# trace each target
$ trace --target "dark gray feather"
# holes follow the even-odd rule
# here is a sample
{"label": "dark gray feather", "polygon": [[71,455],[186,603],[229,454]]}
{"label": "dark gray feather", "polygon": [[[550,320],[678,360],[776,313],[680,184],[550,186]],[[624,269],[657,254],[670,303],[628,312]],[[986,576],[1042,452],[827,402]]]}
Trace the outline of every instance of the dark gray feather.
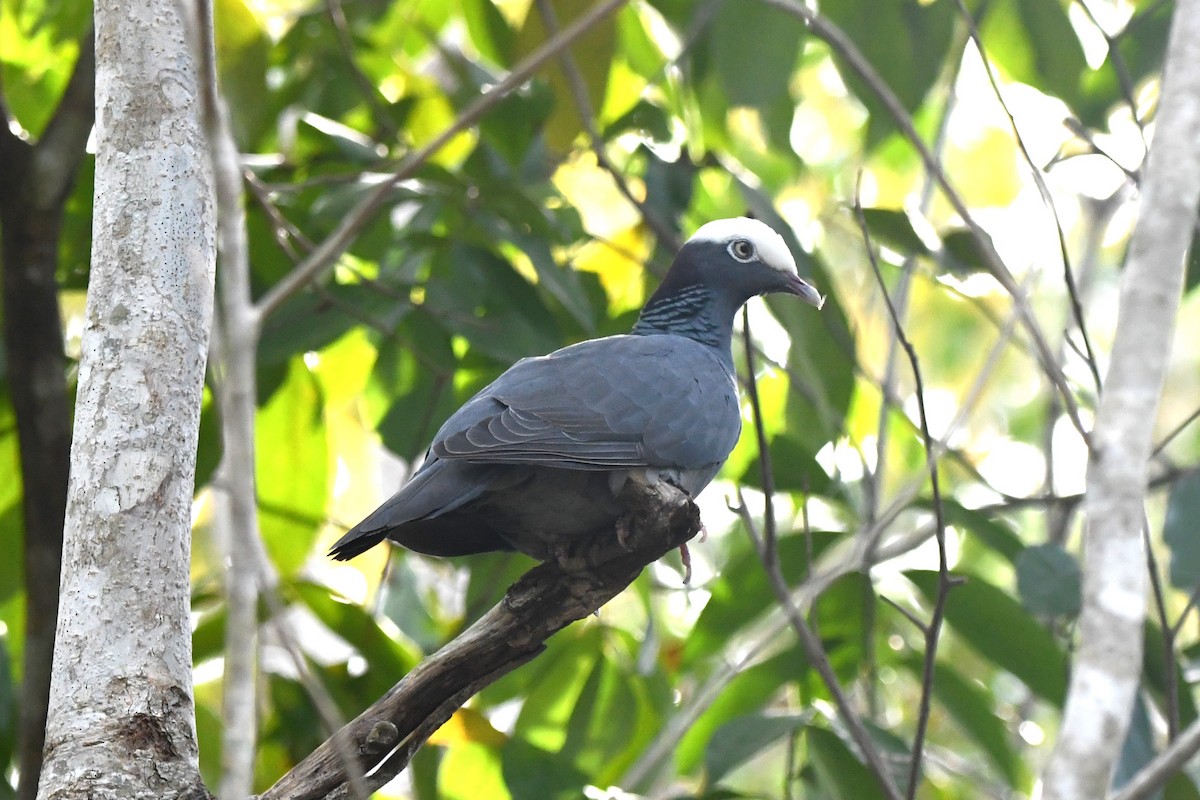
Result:
{"label": "dark gray feather", "polygon": [[617,336],[584,342],[543,357],[521,360],[450,418],[436,436],[430,452],[436,458],[480,464],[526,464],[590,470],[655,467],[698,469],[724,460],[738,439],[740,416],[733,379],[712,349],[677,335]]}

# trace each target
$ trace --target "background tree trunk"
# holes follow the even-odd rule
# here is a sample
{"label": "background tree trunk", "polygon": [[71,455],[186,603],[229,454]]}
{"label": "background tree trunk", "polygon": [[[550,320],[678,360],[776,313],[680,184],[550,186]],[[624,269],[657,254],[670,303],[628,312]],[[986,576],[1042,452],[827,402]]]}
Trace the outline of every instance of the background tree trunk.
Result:
{"label": "background tree trunk", "polygon": [[72,77],[49,125],[35,145],[22,140],[6,125],[0,127],[0,186],[0,228],[2,236],[3,331],[8,371],[20,445],[20,461],[23,484],[24,576],[26,589],[25,638],[19,726],[19,799],[31,800],[36,794],[41,765],[57,613],[66,491],[69,471],[71,419],[56,274],[64,208],[81,161],[94,116],[94,42],[90,32],[82,44]]}
{"label": "background tree trunk", "polygon": [[210,325],[215,247],[211,168],[202,130],[197,72],[178,2],[163,0],[131,5],[108,0],[95,4],[97,153],[92,267],[84,331],[65,530],[63,580],[40,797],[193,797],[207,794],[199,777],[192,691],[189,604],[190,519],[201,396]]}

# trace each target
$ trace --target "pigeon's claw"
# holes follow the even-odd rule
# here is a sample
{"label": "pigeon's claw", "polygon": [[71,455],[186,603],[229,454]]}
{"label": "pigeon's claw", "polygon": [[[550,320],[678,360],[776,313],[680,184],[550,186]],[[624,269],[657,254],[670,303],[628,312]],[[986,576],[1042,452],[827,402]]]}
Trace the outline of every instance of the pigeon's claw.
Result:
{"label": "pigeon's claw", "polygon": [[680,545],[679,550],[682,564],[684,569],[683,580],[684,585],[689,585],[692,575],[692,566],[690,553],[686,543]]}

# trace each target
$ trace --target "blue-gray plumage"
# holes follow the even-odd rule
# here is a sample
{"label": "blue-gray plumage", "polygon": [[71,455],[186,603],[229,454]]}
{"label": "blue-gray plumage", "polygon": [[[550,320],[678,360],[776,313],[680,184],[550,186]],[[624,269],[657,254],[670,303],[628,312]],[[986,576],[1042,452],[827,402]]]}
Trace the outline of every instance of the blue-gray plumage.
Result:
{"label": "blue-gray plumage", "polygon": [[738,217],[703,225],[680,250],[662,284],[647,303],[631,333],[582,342],[541,357],[522,359],[460,408],[438,431],[421,467],[402,489],[332,546],[332,557],[347,560],[387,538],[418,552],[442,556],[515,549],[544,560],[557,541],[615,529],[623,511],[615,498],[626,479],[669,480],[694,497],[716,474],[738,440],[742,424],[730,345],[735,312],[752,296],[773,292],[791,293],[820,308],[823,298],[797,275],[794,260],[782,238],[762,222]]}

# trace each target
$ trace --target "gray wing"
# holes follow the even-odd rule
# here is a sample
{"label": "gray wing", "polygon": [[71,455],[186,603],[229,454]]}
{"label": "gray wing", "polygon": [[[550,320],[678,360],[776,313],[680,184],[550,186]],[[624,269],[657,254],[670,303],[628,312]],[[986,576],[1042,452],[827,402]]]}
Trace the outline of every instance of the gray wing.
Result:
{"label": "gray wing", "polygon": [[520,361],[460,409],[439,431],[429,453],[439,459],[457,459],[476,464],[525,464],[589,470],[653,467],[703,468],[724,461],[740,434],[740,413],[731,373],[713,349],[682,337],[665,335],[637,336],[621,335],[584,342],[546,356]]}

